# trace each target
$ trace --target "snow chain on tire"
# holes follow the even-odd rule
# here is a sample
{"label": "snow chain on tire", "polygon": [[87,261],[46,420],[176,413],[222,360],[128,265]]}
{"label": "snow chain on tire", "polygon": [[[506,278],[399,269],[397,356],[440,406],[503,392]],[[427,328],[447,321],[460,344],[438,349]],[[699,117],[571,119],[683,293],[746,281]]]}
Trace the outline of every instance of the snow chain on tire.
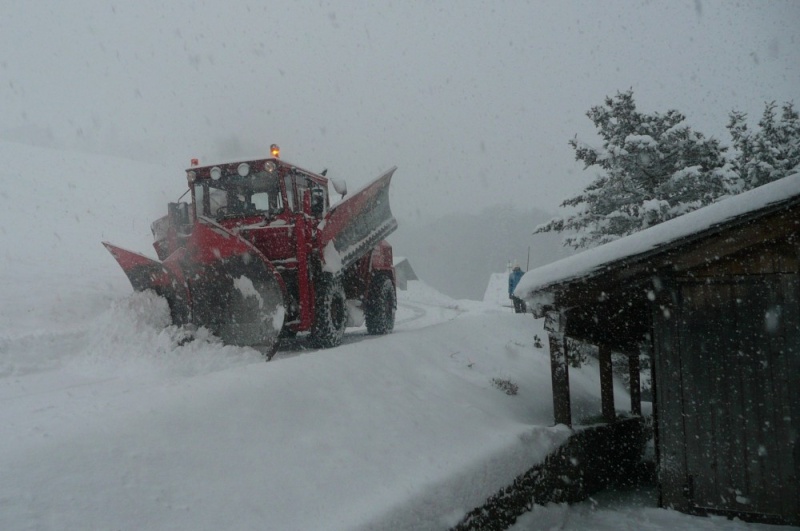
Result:
{"label": "snow chain on tire", "polygon": [[382,275],[374,278],[370,291],[368,303],[366,310],[365,317],[367,330],[369,334],[378,335],[383,335],[392,332],[395,321],[396,299],[394,284],[387,276]]}
{"label": "snow chain on tire", "polygon": [[347,324],[347,316],[346,295],[340,278],[335,278],[331,275],[326,273],[322,280],[316,301],[315,318],[311,333],[311,337],[314,344],[323,348],[331,348],[341,344]]}

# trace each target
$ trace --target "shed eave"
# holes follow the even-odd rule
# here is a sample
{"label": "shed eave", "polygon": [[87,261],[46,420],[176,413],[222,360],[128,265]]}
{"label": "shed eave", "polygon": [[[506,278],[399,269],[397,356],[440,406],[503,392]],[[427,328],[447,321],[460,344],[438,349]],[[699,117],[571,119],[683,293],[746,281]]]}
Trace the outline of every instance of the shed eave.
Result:
{"label": "shed eave", "polygon": [[[653,227],[609,243],[557,261],[528,272],[521,282],[516,294],[530,304],[533,295],[545,291],[568,290],[578,283],[587,282],[607,274],[620,274],[627,278],[654,274],[645,264],[654,257],[667,254],[676,249],[690,246],[722,232],[746,225],[752,221],[800,205],[800,173],[771,183],[750,191],[668,221]],[[717,221],[703,225],[694,232],[690,231],[693,221],[706,219],[702,212],[707,209],[725,212],[733,210],[733,214],[721,217]],[[757,191],[760,201],[755,202],[759,207],[746,210],[748,195],[753,195]],[[673,231],[676,235],[672,238],[652,238],[659,243],[651,244],[650,237]],[[629,254],[617,254],[619,250],[629,246],[635,250]],[[670,267],[670,262],[666,260],[659,264],[660,268]],[[582,267],[577,265],[586,262]],[[604,259],[607,254],[610,258]]]}

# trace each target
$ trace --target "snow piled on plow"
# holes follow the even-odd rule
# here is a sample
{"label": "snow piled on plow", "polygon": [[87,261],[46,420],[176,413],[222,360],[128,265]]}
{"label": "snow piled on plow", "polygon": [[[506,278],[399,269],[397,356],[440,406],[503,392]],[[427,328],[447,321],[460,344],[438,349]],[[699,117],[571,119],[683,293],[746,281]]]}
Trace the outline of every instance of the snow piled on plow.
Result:
{"label": "snow piled on plow", "polygon": [[199,375],[220,370],[236,365],[264,361],[259,352],[253,350],[224,345],[204,328],[190,332],[170,324],[169,311],[166,300],[150,292],[133,292],[125,298],[112,302],[110,306],[82,329],[64,333],[45,332],[13,338],[0,336],[0,377],[14,377],[60,369],[74,373],[88,372],[95,375],[116,374],[122,370],[126,375],[148,373],[152,376],[159,374],[164,377]]}

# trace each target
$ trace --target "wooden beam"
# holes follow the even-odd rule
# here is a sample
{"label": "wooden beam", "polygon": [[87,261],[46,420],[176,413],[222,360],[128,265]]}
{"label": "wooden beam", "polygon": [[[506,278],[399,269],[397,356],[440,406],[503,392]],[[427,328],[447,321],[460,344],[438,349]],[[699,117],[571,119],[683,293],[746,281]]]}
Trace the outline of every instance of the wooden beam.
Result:
{"label": "wooden beam", "polygon": [[554,421],[557,424],[563,424],[572,427],[568,363],[567,356],[567,345],[565,336],[562,334],[551,332],[549,334],[549,340],[551,363],[551,376],[553,397]]}
{"label": "wooden beam", "polygon": [[680,272],[715,262],[722,258],[764,242],[770,242],[789,237],[797,231],[798,213],[789,211],[780,211],[775,214],[760,220],[752,221],[736,227],[722,231],[718,235],[675,250],[673,258],[669,260],[675,271]]}
{"label": "wooden beam", "polygon": [[615,422],[616,418],[613,389],[613,375],[611,355],[611,349],[608,345],[602,344],[599,347],[600,376],[601,388],[602,418],[607,423]]}
{"label": "wooden beam", "polygon": [[641,399],[640,376],[640,363],[639,354],[628,356],[631,408],[631,414],[641,416]]}
{"label": "wooden beam", "polygon": [[554,412],[554,420],[556,424],[564,424],[571,427],[571,405],[570,396],[567,343],[564,331],[566,327],[566,318],[558,311],[548,311],[545,316],[544,329],[548,331],[551,363],[551,376]]}

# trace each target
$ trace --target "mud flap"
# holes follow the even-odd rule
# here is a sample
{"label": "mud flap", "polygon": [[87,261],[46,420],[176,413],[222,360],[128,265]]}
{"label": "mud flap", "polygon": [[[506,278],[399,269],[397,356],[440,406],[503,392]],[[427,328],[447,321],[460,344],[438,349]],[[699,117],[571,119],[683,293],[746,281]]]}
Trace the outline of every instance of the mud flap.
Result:
{"label": "mud flap", "polygon": [[325,219],[319,241],[320,254],[325,258],[329,255],[327,249],[331,241],[337,253],[342,267],[347,267],[356,261],[397,228],[397,222],[391,211],[388,193],[389,185],[396,167],[389,170],[366,186],[331,209]]}

